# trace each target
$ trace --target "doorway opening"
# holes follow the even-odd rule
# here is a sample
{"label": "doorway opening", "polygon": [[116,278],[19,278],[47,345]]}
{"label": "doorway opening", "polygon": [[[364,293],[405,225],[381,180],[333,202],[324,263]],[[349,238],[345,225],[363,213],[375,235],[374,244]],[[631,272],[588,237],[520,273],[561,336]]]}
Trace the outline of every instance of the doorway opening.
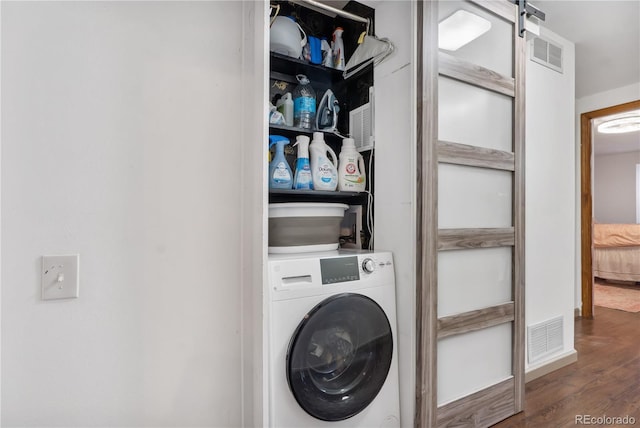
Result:
{"label": "doorway opening", "polygon": [[593,173],[592,169],[593,151],[593,144],[592,121],[599,118],[616,114],[625,113],[640,108],[640,99],[627,103],[613,106],[581,114],[580,132],[581,136],[580,160],[581,168],[581,288],[582,302],[581,313],[584,318],[593,318],[593,255],[592,251],[593,231]]}

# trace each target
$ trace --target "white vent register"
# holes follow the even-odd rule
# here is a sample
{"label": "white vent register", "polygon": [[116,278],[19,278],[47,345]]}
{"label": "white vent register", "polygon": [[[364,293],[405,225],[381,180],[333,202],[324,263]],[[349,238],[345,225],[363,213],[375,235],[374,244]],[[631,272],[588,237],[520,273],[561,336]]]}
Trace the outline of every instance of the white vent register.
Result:
{"label": "white vent register", "polygon": [[547,67],[558,72],[563,73],[563,50],[561,46],[541,37],[535,37],[531,39],[530,46],[530,59],[535,62]]}
{"label": "white vent register", "polygon": [[349,112],[349,127],[351,134],[350,136],[355,140],[356,148],[359,152],[373,149],[374,145],[374,91],[374,87],[369,87],[369,102],[359,107],[354,109]]}
{"label": "white vent register", "polygon": [[563,317],[560,316],[543,322],[528,326],[527,331],[527,338],[528,358],[530,364],[563,348]]}

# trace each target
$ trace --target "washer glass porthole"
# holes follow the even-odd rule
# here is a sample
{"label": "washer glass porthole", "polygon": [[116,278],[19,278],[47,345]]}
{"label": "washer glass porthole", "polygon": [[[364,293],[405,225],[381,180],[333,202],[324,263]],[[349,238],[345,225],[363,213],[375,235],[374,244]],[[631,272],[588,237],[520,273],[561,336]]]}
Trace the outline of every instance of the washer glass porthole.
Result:
{"label": "washer glass porthole", "polygon": [[344,293],[327,298],[311,310],[299,324],[290,342],[287,354],[286,367],[287,379],[290,389],[299,405],[311,416],[326,421],[344,420],[361,412],[373,401],[384,384],[391,364],[393,349],[393,338],[388,318],[380,306],[373,300],[360,294]]}

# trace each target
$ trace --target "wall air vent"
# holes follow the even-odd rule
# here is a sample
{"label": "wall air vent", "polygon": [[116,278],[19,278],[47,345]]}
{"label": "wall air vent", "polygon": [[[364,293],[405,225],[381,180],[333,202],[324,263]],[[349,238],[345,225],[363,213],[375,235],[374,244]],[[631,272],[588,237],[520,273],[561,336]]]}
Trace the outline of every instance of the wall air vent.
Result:
{"label": "wall air vent", "polygon": [[528,326],[527,333],[528,361],[532,363],[563,348],[563,317],[561,316],[536,324]]}
{"label": "wall air vent", "polygon": [[546,39],[539,37],[535,37],[531,39],[530,54],[530,58],[531,60],[554,70],[558,72],[563,73],[562,47]]}
{"label": "wall air vent", "polygon": [[349,123],[350,135],[355,141],[356,148],[359,152],[373,149],[374,143],[374,87],[369,87],[369,102],[349,112]]}

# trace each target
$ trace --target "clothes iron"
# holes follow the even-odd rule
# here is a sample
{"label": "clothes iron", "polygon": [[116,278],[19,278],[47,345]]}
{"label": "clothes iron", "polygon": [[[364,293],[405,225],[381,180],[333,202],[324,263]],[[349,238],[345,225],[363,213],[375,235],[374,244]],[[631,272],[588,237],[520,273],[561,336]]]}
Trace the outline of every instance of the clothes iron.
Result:
{"label": "clothes iron", "polygon": [[340,110],[339,103],[331,89],[328,89],[324,94],[319,104],[316,116],[316,129],[323,131],[337,132],[337,126],[338,114]]}

